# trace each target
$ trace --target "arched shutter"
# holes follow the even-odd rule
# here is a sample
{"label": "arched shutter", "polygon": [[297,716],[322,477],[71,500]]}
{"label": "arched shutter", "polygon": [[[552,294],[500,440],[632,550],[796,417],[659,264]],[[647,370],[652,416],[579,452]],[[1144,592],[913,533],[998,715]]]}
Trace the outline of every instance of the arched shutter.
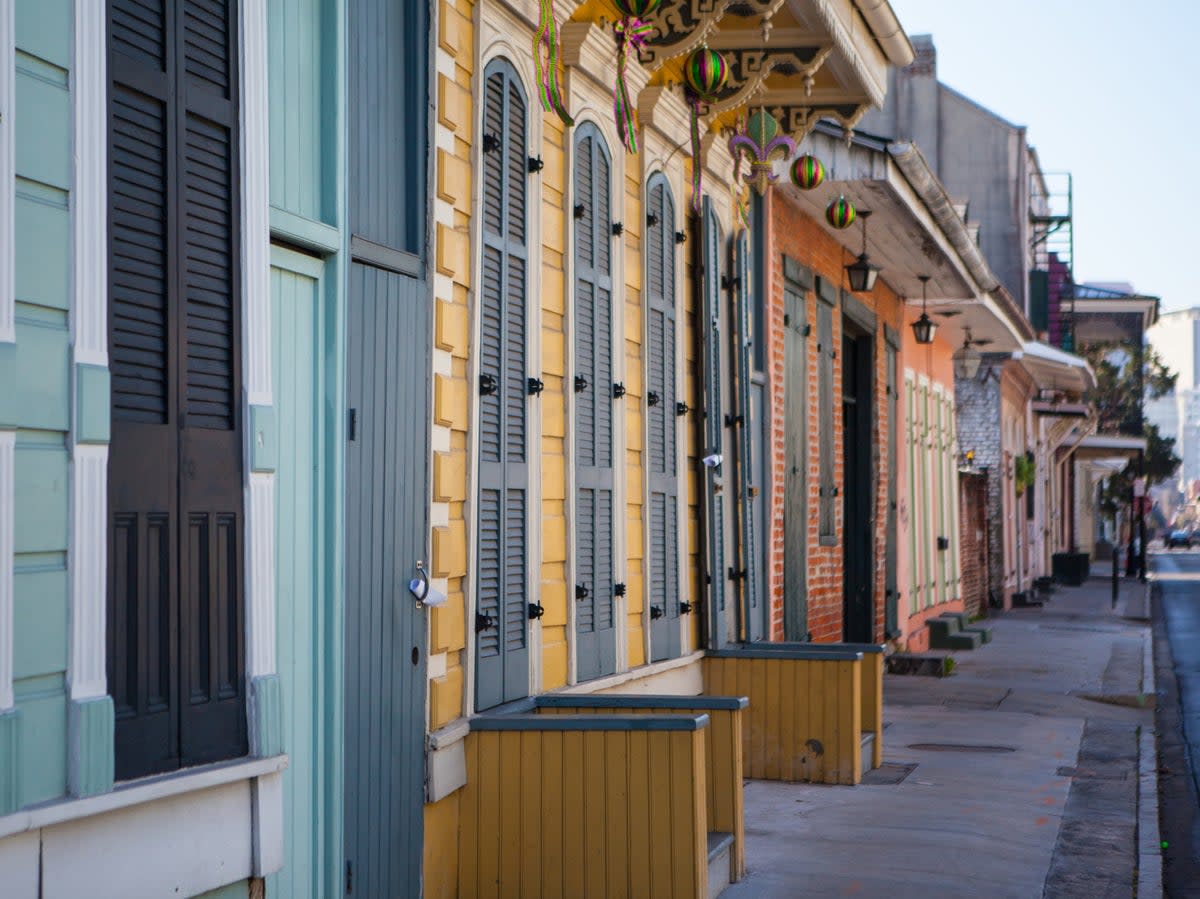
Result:
{"label": "arched shutter", "polygon": [[586,123],[576,130],[574,174],[575,230],[574,258],[575,276],[574,318],[575,424],[575,577],[577,678],[582,681],[616,671],[615,593],[613,547],[614,509],[613,437],[614,419],[611,224],[611,156],[596,126]]}
{"label": "arched shutter", "polygon": [[680,600],[679,572],[676,383],[676,287],[674,233],[675,210],[669,184],[662,174],[650,178],[647,200],[647,220],[645,250],[647,277],[647,347],[646,351],[650,537],[646,602],[650,610],[652,661],[677,657],[680,653]]}
{"label": "arched shutter", "polygon": [[526,98],[509,63],[498,61],[487,68],[483,100],[483,135],[496,138],[484,147],[481,175],[483,203],[481,221],[482,262],[479,295],[481,322],[479,343],[480,383],[478,438],[479,461],[477,523],[476,709],[484,709],[528,695],[528,513],[526,317],[527,251]]}
{"label": "arched shutter", "polygon": [[[701,221],[702,238],[700,282],[704,320],[703,324],[704,428],[705,438],[704,455],[724,456],[725,450],[723,442],[724,414],[722,399],[721,342],[724,338],[720,312],[722,235],[710,198],[704,197],[702,206]],[[724,465],[705,467],[708,561],[707,570],[710,593],[709,616],[709,641],[714,648],[728,642],[725,621],[725,584],[727,573],[725,542]]]}

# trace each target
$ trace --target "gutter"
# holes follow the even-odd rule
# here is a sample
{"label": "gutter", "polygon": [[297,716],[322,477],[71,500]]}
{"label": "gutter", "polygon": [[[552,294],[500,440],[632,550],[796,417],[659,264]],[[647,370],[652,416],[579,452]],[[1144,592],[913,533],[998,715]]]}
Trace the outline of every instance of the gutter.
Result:
{"label": "gutter", "polygon": [[915,51],[888,0],[852,0],[868,25],[888,60],[893,66],[906,67],[914,61]]}
{"label": "gutter", "polygon": [[901,172],[914,188],[966,266],[968,271],[982,292],[987,294],[995,301],[1014,329],[1025,340],[1034,340],[1036,336],[1029,321],[1008,292],[999,282],[984,258],[980,249],[968,232],[965,223],[955,210],[953,204],[916,145],[910,142],[893,142],[888,144],[887,151]]}

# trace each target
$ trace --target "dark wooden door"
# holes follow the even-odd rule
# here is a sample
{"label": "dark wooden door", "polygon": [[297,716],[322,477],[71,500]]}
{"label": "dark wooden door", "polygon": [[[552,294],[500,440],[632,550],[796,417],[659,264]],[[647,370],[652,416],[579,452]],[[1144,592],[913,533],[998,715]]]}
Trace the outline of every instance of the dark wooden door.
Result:
{"label": "dark wooden door", "polygon": [[614,553],[614,397],[613,358],[611,155],[597,127],[584,123],[575,133],[574,190],[575,207],[574,388],[575,426],[575,613],[577,679],[583,681],[615,672],[616,644]]}
{"label": "dark wooden door", "polygon": [[358,897],[404,897],[420,895],[423,830],[426,670],[426,619],[407,587],[419,561],[427,562],[431,408],[431,296],[426,274],[426,179],[429,28],[427,5],[380,0],[352,0],[348,5],[349,160],[348,207],[352,261],[347,274],[346,351],[346,434],[344,699],[345,703],[344,792],[345,894]]}
{"label": "dark wooden door", "polygon": [[886,515],[884,596],[885,606],[885,637],[889,639],[899,636],[898,613],[899,594],[898,571],[898,532],[897,521],[898,511],[897,476],[899,463],[898,448],[898,418],[899,412],[897,370],[897,348],[889,336],[885,345],[885,358],[887,425]]}
{"label": "dark wooden door", "polygon": [[874,565],[872,522],[870,511],[874,493],[871,459],[871,338],[845,334],[842,343],[842,367],[843,475],[842,496],[843,518],[844,612],[843,627],[845,640],[849,642],[870,642],[873,637],[873,611],[872,592]]}

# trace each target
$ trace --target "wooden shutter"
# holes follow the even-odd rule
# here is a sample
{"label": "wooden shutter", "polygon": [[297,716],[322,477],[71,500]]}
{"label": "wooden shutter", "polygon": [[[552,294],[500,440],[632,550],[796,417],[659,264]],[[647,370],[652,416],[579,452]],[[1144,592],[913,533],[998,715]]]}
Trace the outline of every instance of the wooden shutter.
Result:
{"label": "wooden shutter", "polygon": [[899,411],[897,373],[897,348],[890,333],[886,334],[885,347],[886,398],[888,422],[887,441],[887,451],[885,579],[885,638],[890,639],[898,635],[898,602],[899,598],[897,528],[897,482],[899,461],[898,444]]}
{"label": "wooden shutter", "polygon": [[[720,229],[710,198],[704,197],[702,205],[701,219],[700,284],[704,320],[702,356],[704,384],[703,403],[705,444],[703,455],[724,455],[724,412],[722,400],[721,343],[723,336],[720,315],[722,239]],[[726,579],[724,481],[722,467],[705,467],[707,542],[708,546],[707,577],[709,584],[709,640],[714,647],[722,645],[726,641],[725,620],[725,583]]]}
{"label": "wooden shutter", "polygon": [[652,661],[676,657],[682,651],[678,618],[680,605],[678,511],[676,345],[676,287],[674,234],[675,208],[667,179],[660,173],[650,178],[647,202],[647,222],[645,252],[647,272],[647,410],[650,535],[647,600],[651,608],[651,639]]}
{"label": "wooden shutter", "polygon": [[616,671],[615,591],[613,548],[614,501],[613,442],[614,412],[611,229],[611,156],[596,126],[586,123],[576,130],[574,159],[575,245],[574,360],[576,510],[575,514],[575,568],[577,679],[586,680]]}
{"label": "wooden shutter", "polygon": [[498,138],[483,154],[481,176],[483,202],[481,227],[483,263],[479,291],[481,315],[479,346],[481,384],[488,378],[495,385],[479,392],[479,440],[476,651],[477,657],[476,708],[484,709],[528,695],[528,513],[526,315],[527,243],[526,98],[510,64],[500,59],[488,66],[483,93],[483,133]]}
{"label": "wooden shutter", "polygon": [[756,483],[754,455],[759,448],[755,445],[755,435],[762,435],[762,423],[758,420],[752,400],[752,377],[755,349],[749,258],[750,253],[747,233],[743,229],[734,242],[734,303],[737,319],[737,334],[738,478],[737,495],[740,538],[740,571],[742,631],[744,640],[760,639],[762,632],[761,584],[762,574],[758,567],[760,562],[757,530],[760,484]]}
{"label": "wooden shutter", "polygon": [[785,284],[785,355],[783,388],[785,393],[785,451],[786,457],[784,514],[784,618],[785,640],[803,641],[808,639],[807,598],[807,541],[808,537],[807,502],[808,479],[807,474],[807,395],[809,383],[807,360],[807,314],[805,293],[800,285],[790,281]]}
{"label": "wooden shutter", "polygon": [[243,494],[240,386],[239,210],[235,3],[230,0],[188,0],[166,4],[135,0],[110,0],[110,296],[109,345],[113,382],[109,488],[110,530],[108,673],[116,711],[116,773],[125,778],[238,756],[247,752],[243,650]]}
{"label": "wooden shutter", "polygon": [[833,335],[833,305],[826,300],[827,283],[818,278],[817,328],[818,350],[819,460],[819,537],[832,538],[836,536],[835,527],[836,494],[835,490],[834,427],[835,417],[833,387],[834,360],[836,353]]}

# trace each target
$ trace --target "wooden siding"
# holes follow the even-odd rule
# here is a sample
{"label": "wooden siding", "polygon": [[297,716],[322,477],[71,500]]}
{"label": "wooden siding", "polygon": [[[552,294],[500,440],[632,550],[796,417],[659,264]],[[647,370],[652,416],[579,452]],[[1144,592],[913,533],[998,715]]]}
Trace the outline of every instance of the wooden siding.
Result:
{"label": "wooden siding", "polygon": [[[673,697],[676,701],[660,705],[664,697],[605,694],[591,694],[577,697],[568,696],[544,697],[538,702],[537,711],[542,714],[612,714],[619,709],[621,713],[640,714],[708,714],[709,726],[705,728],[707,829],[711,832],[730,833],[734,836],[735,880],[745,875],[745,851],[742,736],[746,708],[715,708],[704,702],[704,697]],[[688,705],[689,699],[695,699],[695,705]]]}
{"label": "wooden siding", "polygon": [[[704,718],[697,718],[698,730],[633,729],[627,719],[613,718],[611,729],[572,729],[576,716],[537,716],[548,720],[537,729],[516,729],[530,716],[512,716],[503,724],[514,729],[474,731],[467,737],[467,784],[461,795],[459,894],[465,897],[514,896],[526,897],[650,895],[656,897],[707,896],[706,798]],[[651,842],[651,834],[664,835],[658,846]],[[678,721],[686,716],[671,715],[658,720]],[[662,759],[670,758],[664,777]]]}
{"label": "wooden siding", "polygon": [[770,780],[822,782],[832,784],[857,784],[861,778],[862,692],[862,655],[857,653],[788,659],[782,651],[754,650],[705,657],[705,694],[749,696],[750,704],[743,727],[743,768],[745,777]]}

